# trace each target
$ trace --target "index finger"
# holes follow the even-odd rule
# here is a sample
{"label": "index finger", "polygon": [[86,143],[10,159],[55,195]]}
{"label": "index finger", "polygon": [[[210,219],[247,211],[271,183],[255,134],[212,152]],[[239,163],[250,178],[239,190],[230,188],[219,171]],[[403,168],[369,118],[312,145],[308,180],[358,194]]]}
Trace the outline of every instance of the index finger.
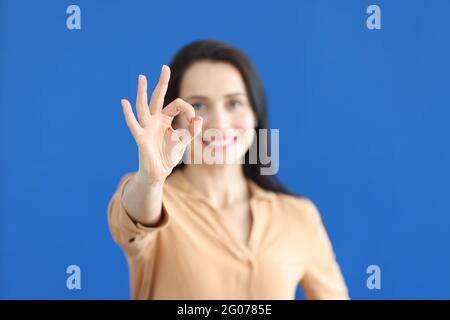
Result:
{"label": "index finger", "polygon": [[161,112],[161,111],[163,107],[165,94],[166,94],[170,77],[170,69],[167,65],[163,65],[160,76],[159,80],[152,94],[150,104],[150,113],[153,114]]}

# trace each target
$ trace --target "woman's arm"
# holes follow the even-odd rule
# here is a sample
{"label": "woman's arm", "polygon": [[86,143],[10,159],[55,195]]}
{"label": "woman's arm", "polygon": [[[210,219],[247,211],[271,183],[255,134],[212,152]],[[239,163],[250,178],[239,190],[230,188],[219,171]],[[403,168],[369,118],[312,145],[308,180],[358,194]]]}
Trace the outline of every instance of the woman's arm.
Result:
{"label": "woman's arm", "polygon": [[118,245],[122,248],[129,258],[136,259],[147,256],[144,253],[149,253],[148,249],[151,245],[159,232],[168,226],[170,218],[168,212],[165,210],[161,210],[161,216],[160,221],[153,225],[147,226],[137,221],[137,219],[133,218],[124,206],[122,202],[122,198],[125,189],[131,181],[136,175],[136,173],[131,173],[123,176],[115,192],[108,205],[108,224],[113,238]]}
{"label": "woman's arm", "polygon": [[122,204],[133,220],[147,226],[154,226],[160,221],[162,204],[163,187],[164,181],[160,181],[153,183],[149,182],[146,178],[141,176],[138,172],[127,184],[124,190],[121,200]]}
{"label": "woman's arm", "polygon": [[348,291],[342,274],[339,266],[337,262],[333,248],[326,230],[321,219],[319,211],[312,201],[308,201],[310,205],[310,209],[311,217],[313,217],[314,239],[311,239],[312,256],[308,267],[300,283],[304,292],[306,299],[349,299]]}

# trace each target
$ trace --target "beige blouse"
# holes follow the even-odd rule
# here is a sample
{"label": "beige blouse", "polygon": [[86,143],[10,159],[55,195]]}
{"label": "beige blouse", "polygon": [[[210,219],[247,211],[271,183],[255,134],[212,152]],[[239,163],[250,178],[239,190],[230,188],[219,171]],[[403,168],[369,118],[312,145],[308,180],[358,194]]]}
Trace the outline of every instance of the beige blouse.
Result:
{"label": "beige blouse", "polygon": [[132,220],[121,203],[121,196],[126,184],[134,174],[124,175],[108,207],[108,221],[113,238],[125,253],[129,265],[132,299],[294,299],[297,285],[301,285],[307,299],[348,299],[348,293],[330,242],[316,206],[307,198],[290,196],[266,191],[248,179],[252,224],[248,246],[239,241],[228,229],[208,200],[194,189],[182,170],[177,170],[166,179],[164,187],[162,218],[155,227],[146,227]]}

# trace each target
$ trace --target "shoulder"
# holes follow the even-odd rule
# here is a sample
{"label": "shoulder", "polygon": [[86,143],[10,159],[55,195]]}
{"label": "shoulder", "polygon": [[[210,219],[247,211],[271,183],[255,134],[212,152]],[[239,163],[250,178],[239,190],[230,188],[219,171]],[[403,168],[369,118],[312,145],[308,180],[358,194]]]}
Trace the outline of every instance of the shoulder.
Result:
{"label": "shoulder", "polygon": [[321,217],[320,212],[317,206],[309,197],[303,196],[298,196],[278,193],[274,193],[274,201],[278,209],[285,215],[289,216],[292,220],[300,223],[304,226],[306,224],[314,228],[321,225],[322,221]]}

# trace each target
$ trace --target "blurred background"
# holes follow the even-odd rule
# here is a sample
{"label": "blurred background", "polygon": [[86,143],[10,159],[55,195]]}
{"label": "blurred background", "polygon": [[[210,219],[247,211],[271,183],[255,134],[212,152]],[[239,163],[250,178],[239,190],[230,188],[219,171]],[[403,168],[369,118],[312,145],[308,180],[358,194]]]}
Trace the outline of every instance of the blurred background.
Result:
{"label": "blurred background", "polygon": [[[450,0],[389,1],[385,0],[237,1],[46,1],[0,0],[0,299],[128,299],[130,295],[127,263],[123,254],[113,241],[108,230],[106,211],[107,205],[122,175],[137,169],[136,147],[123,118],[119,98],[126,97],[134,101],[138,73],[145,73],[153,87],[163,63],[167,64],[178,49],[193,40],[211,38],[229,42],[246,52],[256,65],[264,82],[268,98],[271,127],[280,129],[280,178],[293,191],[310,197],[319,208],[353,299],[450,299],[450,79]],[[66,8],[73,3],[81,8],[81,30],[68,30]],[[366,8],[372,4],[381,7],[381,30],[368,30]],[[66,267],[77,264],[81,270],[81,290],[68,290]],[[381,271],[381,289],[370,290],[366,285],[369,265],[378,265]],[[299,288],[296,299],[304,298]]]}

